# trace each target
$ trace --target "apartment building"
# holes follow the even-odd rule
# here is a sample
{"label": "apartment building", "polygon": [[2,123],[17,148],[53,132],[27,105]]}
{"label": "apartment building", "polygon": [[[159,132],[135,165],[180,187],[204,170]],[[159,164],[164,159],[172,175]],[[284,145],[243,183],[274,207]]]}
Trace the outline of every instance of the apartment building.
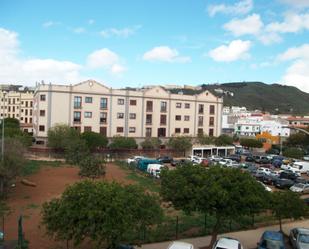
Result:
{"label": "apartment building", "polygon": [[32,116],[33,112],[33,101],[34,91],[28,88],[24,88],[20,89],[22,86],[0,85],[0,114],[1,120],[4,116],[4,118],[17,118],[20,122],[21,129],[26,132],[33,133],[33,123],[32,125],[33,120]]}
{"label": "apartment building", "polygon": [[39,84],[35,91],[33,108],[34,134],[38,143],[43,143],[46,141],[48,129],[60,123],[70,125],[81,132],[88,131],[98,132],[109,137],[117,135],[131,137],[142,140],[146,137],[155,137],[166,138],[176,135],[184,135],[195,136],[199,133],[204,133],[213,136],[219,136],[221,131],[221,116],[223,99],[215,96],[207,91],[194,95],[172,94],[162,87],[158,86],[145,89],[113,89],[92,80],[89,80],[75,85],[63,85]]}

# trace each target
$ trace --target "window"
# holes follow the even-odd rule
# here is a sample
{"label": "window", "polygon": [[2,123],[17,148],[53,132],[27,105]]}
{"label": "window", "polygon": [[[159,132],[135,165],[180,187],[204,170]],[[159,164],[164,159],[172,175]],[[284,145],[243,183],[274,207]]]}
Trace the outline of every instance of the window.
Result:
{"label": "window", "polygon": [[184,117],[184,121],[190,121],[190,116],[189,115],[185,115]]}
{"label": "window", "polygon": [[151,101],[147,101],[146,104],[146,111],[148,112],[152,112],[153,110],[153,102]]}
{"label": "window", "polygon": [[[25,115],[28,115],[28,109],[25,109]],[[9,106],[9,110],[10,112],[10,108]]]}
{"label": "window", "polygon": [[106,136],[107,134],[107,127],[100,127],[100,133],[101,135]]}
{"label": "window", "polygon": [[85,97],[85,103],[92,103],[93,100],[92,97]]}
{"label": "window", "polygon": [[[40,101],[45,101],[46,100],[46,96],[47,95],[43,94],[41,95],[40,96]],[[22,104],[23,104],[23,103],[22,102]]]}
{"label": "window", "polygon": [[130,119],[136,119],[136,113],[130,113],[129,116]]}
{"label": "window", "polygon": [[204,105],[203,104],[199,104],[198,108],[198,112],[199,114],[203,114],[204,112]]}
{"label": "window", "polygon": [[203,116],[198,116],[198,126],[203,126]]}
{"label": "window", "polygon": [[15,98],[13,98],[13,104],[15,104]]}
{"label": "window", "polygon": [[90,126],[85,126],[84,128],[84,132],[91,132],[92,131],[92,127]]}
{"label": "window", "polygon": [[13,112],[15,112],[15,106],[13,106],[12,109]]}
{"label": "window", "polygon": [[33,107],[33,101],[30,101],[30,107]]}
{"label": "window", "polygon": [[92,112],[85,112],[84,115],[85,118],[92,118]]}
{"label": "window", "polygon": [[167,110],[167,102],[163,101],[161,101],[161,110],[160,108],[161,112],[166,112]]}
{"label": "window", "polygon": [[[32,119],[31,117],[29,122],[32,124]],[[17,116],[18,116],[18,115],[17,114]]]}
{"label": "window", "polygon": [[39,127],[39,131],[40,131],[44,132],[45,130],[45,126],[44,125],[40,125]]}
{"label": "window", "polygon": [[184,128],[184,133],[187,134],[189,133],[189,128]]}
{"label": "window", "polygon": [[166,128],[158,128],[158,137],[166,137]]}
{"label": "window", "polygon": [[117,119],[123,119],[124,117],[124,113],[117,113]]}
{"label": "window", "polygon": [[176,115],[175,118],[176,121],[181,121],[181,115]]}
{"label": "window", "polygon": [[135,106],[136,106],[137,101],[135,100],[130,100],[130,105]]}
{"label": "window", "polygon": [[8,110],[10,113],[11,110],[11,106],[8,106]]}
{"label": "window", "polygon": [[40,110],[40,116],[44,117],[45,115],[45,110]]}
{"label": "window", "polygon": [[146,124],[151,125],[152,123],[152,114],[147,114],[146,117]]}
{"label": "window", "polygon": [[160,115],[160,125],[166,125],[166,115]]}
{"label": "window", "polygon": [[9,97],[8,101],[8,104],[11,104],[11,99]]}
{"label": "window", "polygon": [[210,105],[210,114],[215,114],[215,106],[214,105]]}
{"label": "window", "polygon": [[179,128],[175,128],[175,133],[180,133],[181,131],[181,129]]}
{"label": "window", "polygon": [[214,126],[214,117],[210,117],[209,120],[209,126]]}
{"label": "window", "polygon": [[214,134],[214,129],[209,129],[209,136],[213,136]]}
{"label": "window", "polygon": [[124,105],[124,99],[122,99],[118,98],[117,103],[118,101],[118,105]]}
{"label": "window", "polygon": [[151,137],[152,133],[152,128],[146,128],[146,137]]}
{"label": "window", "polygon": [[32,109],[29,110],[31,111],[29,111],[31,116],[32,116]]}
{"label": "window", "polygon": [[136,132],[136,128],[134,127],[129,127],[129,133],[135,133]]}
{"label": "window", "polygon": [[182,107],[182,103],[176,103],[176,108],[181,108]]}
{"label": "window", "polygon": [[100,98],[100,109],[107,109],[107,98]]}
{"label": "window", "polygon": [[116,129],[117,133],[122,133],[123,131],[123,127],[117,127]]}
{"label": "window", "polygon": [[77,109],[81,108],[82,106],[82,97],[78,96],[74,96],[74,108]]}
{"label": "window", "polygon": [[204,133],[202,128],[198,128],[198,135],[203,135],[203,133]]}
{"label": "window", "polygon": [[79,122],[77,123],[81,122],[81,112],[74,112],[73,117],[73,122]]}
{"label": "window", "polygon": [[105,112],[101,112],[100,115],[100,123],[107,123],[107,113]]}

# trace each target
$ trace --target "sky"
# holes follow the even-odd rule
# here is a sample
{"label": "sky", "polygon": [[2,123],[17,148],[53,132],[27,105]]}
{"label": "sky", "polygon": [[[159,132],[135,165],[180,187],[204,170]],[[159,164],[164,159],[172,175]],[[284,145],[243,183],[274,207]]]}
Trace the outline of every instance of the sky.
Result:
{"label": "sky", "polygon": [[304,91],[309,92],[309,0],[193,0],[133,0],[129,1],[119,0],[108,1],[104,0],[52,0],[0,0],[0,84],[20,84],[34,87],[36,82],[42,82],[56,84],[75,84],[88,79],[94,79],[112,88],[135,87],[157,84],[194,85],[241,81],[261,81],[269,84],[276,83],[295,86]]}

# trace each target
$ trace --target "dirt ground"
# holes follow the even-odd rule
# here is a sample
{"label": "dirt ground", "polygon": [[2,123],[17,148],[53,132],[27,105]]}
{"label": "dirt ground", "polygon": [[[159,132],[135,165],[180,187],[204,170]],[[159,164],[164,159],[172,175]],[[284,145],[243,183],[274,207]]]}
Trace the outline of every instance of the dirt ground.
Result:
{"label": "dirt ground", "polygon": [[[26,186],[20,183],[21,178],[16,184],[16,187],[12,188],[8,201],[8,205],[10,206],[11,212],[6,218],[5,216],[4,224],[5,240],[16,240],[18,231],[18,221],[19,215],[23,214],[23,227],[26,239],[29,240],[31,249],[57,249],[66,248],[66,244],[62,242],[56,242],[46,236],[45,235],[43,227],[40,227],[40,214],[41,206],[44,202],[56,197],[59,197],[66,187],[81,180],[82,178],[78,176],[78,168],[74,167],[44,167],[37,173],[26,178],[26,179],[36,183],[37,187],[32,187]],[[106,170],[106,175],[101,179],[103,180],[120,182],[126,184],[130,183],[130,181],[126,180],[126,172],[122,170],[118,167],[112,164],[108,164]]]}

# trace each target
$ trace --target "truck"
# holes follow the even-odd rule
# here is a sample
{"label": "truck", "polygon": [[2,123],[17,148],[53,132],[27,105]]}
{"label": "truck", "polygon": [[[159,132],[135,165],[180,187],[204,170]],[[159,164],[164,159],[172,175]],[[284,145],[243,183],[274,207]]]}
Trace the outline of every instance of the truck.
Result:
{"label": "truck", "polygon": [[137,168],[142,171],[146,172],[147,170],[148,165],[151,164],[160,164],[160,162],[158,160],[145,158],[140,160],[139,160],[137,164]]}
{"label": "truck", "polygon": [[160,178],[160,173],[163,166],[164,168],[164,165],[160,164],[148,164],[147,169],[147,171],[148,173],[156,178]]}
{"label": "truck", "polygon": [[301,173],[305,173],[309,171],[309,162],[303,161],[297,161],[299,162],[294,162],[292,165],[292,167],[297,168]]}

